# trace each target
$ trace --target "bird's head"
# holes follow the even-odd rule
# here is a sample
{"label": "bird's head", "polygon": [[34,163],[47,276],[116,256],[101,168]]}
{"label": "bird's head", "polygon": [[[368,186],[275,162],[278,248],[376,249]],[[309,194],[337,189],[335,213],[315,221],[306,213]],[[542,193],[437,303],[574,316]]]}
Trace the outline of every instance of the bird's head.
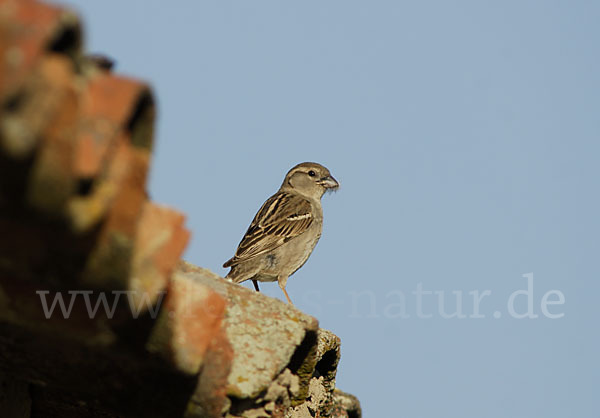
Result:
{"label": "bird's head", "polygon": [[282,190],[291,189],[307,197],[315,199],[320,199],[325,192],[334,190],[339,187],[338,181],[332,176],[327,168],[317,163],[309,162],[304,162],[293,167],[287,174],[281,187]]}

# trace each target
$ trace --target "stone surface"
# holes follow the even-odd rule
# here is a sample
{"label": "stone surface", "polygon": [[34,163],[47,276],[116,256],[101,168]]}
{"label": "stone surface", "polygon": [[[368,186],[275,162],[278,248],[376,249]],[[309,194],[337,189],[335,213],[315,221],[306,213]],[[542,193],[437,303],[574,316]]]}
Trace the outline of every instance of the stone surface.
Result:
{"label": "stone surface", "polygon": [[17,129],[17,123],[22,124],[11,142],[11,135],[5,135],[9,153],[20,153],[24,150],[16,150],[25,144],[33,142],[23,138],[30,135],[34,138],[38,138],[38,149],[32,165],[27,187],[26,199],[31,207],[44,212],[55,218],[60,217],[67,201],[75,186],[75,178],[71,163],[74,150],[74,133],[77,120],[77,110],[79,102],[78,89],[74,82],[74,76],[71,60],[58,54],[52,54],[42,59],[39,66],[31,78],[20,104],[21,109],[10,117],[5,118],[3,125],[7,127],[12,123],[11,129]]}
{"label": "stone surface", "polygon": [[[89,71],[84,71],[82,75],[89,74],[81,95],[80,121],[75,140],[74,171],[84,188],[70,200],[68,209],[73,228],[77,231],[86,231],[98,224],[105,216],[118,198],[118,193],[124,186],[130,187],[135,195],[145,194],[145,179],[148,169],[148,164],[132,169],[132,164],[143,155],[149,156],[152,143],[152,134],[155,109],[152,95],[147,85],[130,79],[115,76],[105,71]],[[84,69],[97,68],[84,59],[81,65]],[[137,178],[137,184],[143,187],[134,186]]]}
{"label": "stone surface", "polygon": [[334,400],[334,404],[333,417],[362,418],[362,412],[360,403],[357,397],[353,395],[336,389],[333,394]]}
{"label": "stone surface", "polygon": [[54,6],[27,0],[1,0],[0,8],[0,52],[4,58],[0,63],[0,100],[3,104],[13,98],[23,86],[28,76],[43,57],[47,51],[62,52],[68,55],[73,55],[79,51],[81,44],[81,31],[79,22],[76,16],[68,10]]}
{"label": "stone surface", "polygon": [[[81,121],[77,134],[77,153],[74,162],[74,166],[78,175],[83,178],[94,178],[100,174],[112,150],[115,141],[121,131],[132,131],[138,128],[136,124],[152,125],[155,111],[152,98],[148,86],[138,81],[113,75],[103,70],[91,73],[82,96]],[[148,134],[140,144],[133,144],[150,150],[152,143],[151,128],[143,127]],[[140,116],[145,113],[148,117],[145,121]]]}
{"label": "stone surface", "polygon": [[318,320],[280,301],[229,282],[210,271],[179,261],[190,236],[181,213],[149,202],[145,187],[151,159],[155,109],[152,92],[145,83],[111,74],[105,60],[83,55],[78,17],[65,9],[42,4],[35,0],[0,0],[0,237],[0,416],[59,418],[164,416],[189,418],[314,416],[325,417],[360,417],[358,400],[335,389],[340,341],[332,332],[318,329]]}
{"label": "stone surface", "polygon": [[126,283],[131,267],[136,232],[146,198],[145,185],[147,172],[149,164],[149,153],[145,151],[139,151],[128,145],[125,140],[119,144],[117,154],[113,159],[114,165],[122,165],[124,172],[119,182],[106,217],[102,223],[96,244],[90,254],[83,275],[84,283],[95,287],[103,286],[127,288]]}
{"label": "stone surface", "polygon": [[217,337],[221,327],[225,304],[224,300],[208,287],[188,279],[183,274],[179,273],[172,276],[166,291],[166,296],[156,324],[153,329],[148,345],[148,350],[164,355],[180,370],[191,375],[198,373],[206,352],[212,340]]}
{"label": "stone surface", "polygon": [[315,333],[318,328],[318,321],[313,317],[307,315],[292,306],[225,280],[208,270],[196,267],[183,262],[180,266],[180,271],[185,272],[188,277],[213,289],[228,301],[224,325],[234,353],[231,372],[228,379],[228,394],[235,398],[253,398],[268,388],[270,384],[289,363],[294,353],[309,332]]}
{"label": "stone surface", "polygon": [[[17,277],[40,280],[54,287],[79,285],[87,288],[132,291],[134,296],[145,291],[152,302],[164,287],[189,238],[189,234],[183,226],[183,215],[169,209],[157,207],[147,202],[146,181],[150,163],[155,109],[151,89],[143,82],[115,75],[99,67],[96,61],[83,55],[81,49],[81,29],[77,17],[69,11],[30,0],[0,0],[0,52],[5,59],[0,60],[0,224],[0,234],[13,238],[0,243],[0,267]],[[148,240],[147,227],[154,237]]]}
{"label": "stone surface", "polygon": [[231,401],[227,396],[227,382],[231,367],[233,351],[222,326],[215,337],[211,340],[198,377],[198,383],[194,393],[189,402],[185,417],[190,418],[200,417],[198,418],[220,417],[230,409],[231,405]]}
{"label": "stone surface", "polygon": [[148,201],[144,205],[135,238],[132,263],[128,287],[132,291],[131,295],[134,306],[138,307],[148,303],[154,304],[161,293],[165,288],[177,263],[178,257],[184,250],[191,235],[184,225],[185,217],[181,214],[165,207],[159,206]]}
{"label": "stone surface", "polygon": [[[330,331],[319,329],[317,320],[278,300],[230,282],[205,269],[183,262],[177,268],[178,275],[211,288],[222,296],[227,302],[223,322],[225,333],[231,346],[233,358],[230,371],[226,381],[226,390],[229,400],[220,402],[227,417],[345,417],[360,417],[360,406],[357,401],[351,404],[350,400],[335,389],[335,378],[340,356],[340,339]],[[353,415],[346,414],[344,404],[353,409]],[[204,411],[197,402],[194,412]],[[204,416],[192,414],[188,416]]]}
{"label": "stone surface", "polygon": [[[303,402],[294,404],[286,411],[286,417],[295,418],[313,417],[317,414],[322,417],[346,417],[345,413],[346,409],[339,403],[342,398],[336,399],[335,378],[340,357],[340,339],[330,331],[319,328],[316,349],[316,361],[309,380],[307,393],[304,395]],[[360,416],[360,405],[357,403],[356,411],[359,415],[349,415],[352,416]]]}

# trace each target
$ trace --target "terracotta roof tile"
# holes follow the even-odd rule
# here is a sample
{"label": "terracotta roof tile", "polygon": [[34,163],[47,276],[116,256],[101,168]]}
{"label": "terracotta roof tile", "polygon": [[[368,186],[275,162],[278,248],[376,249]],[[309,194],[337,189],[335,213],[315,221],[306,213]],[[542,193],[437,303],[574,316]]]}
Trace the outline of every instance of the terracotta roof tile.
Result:
{"label": "terracotta roof tile", "polygon": [[193,417],[250,416],[361,416],[357,399],[334,391],[340,341],[335,335],[318,329],[318,320],[288,305],[224,280],[208,271],[179,261],[190,238],[183,214],[150,201],[145,190],[152,152],[155,111],[153,92],[146,83],[112,74],[107,59],[83,55],[79,20],[71,11],[32,0],[0,0],[0,237],[0,385],[13,395],[0,398],[0,412],[28,408],[36,416],[60,417],[71,416],[180,416]]}

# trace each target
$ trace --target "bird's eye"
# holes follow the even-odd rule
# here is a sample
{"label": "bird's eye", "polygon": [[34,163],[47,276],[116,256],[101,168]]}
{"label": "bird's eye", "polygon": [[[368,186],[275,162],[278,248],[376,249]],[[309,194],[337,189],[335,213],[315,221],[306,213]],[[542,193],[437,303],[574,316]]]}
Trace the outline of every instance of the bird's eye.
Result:
{"label": "bird's eye", "polygon": [[308,172],[308,175],[311,177],[317,176],[316,175],[315,171],[311,170]]}

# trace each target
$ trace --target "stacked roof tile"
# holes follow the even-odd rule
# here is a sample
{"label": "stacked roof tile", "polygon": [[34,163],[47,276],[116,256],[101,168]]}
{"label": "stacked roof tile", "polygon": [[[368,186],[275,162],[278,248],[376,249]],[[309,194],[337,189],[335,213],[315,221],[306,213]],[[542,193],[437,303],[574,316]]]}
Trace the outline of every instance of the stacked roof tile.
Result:
{"label": "stacked roof tile", "polygon": [[152,90],[144,83],[113,74],[106,58],[86,56],[82,48],[80,21],[71,11],[32,0],[0,0],[0,408],[3,416],[36,417],[127,417],[316,416],[361,416],[357,399],[335,390],[335,374],[339,357],[339,338],[319,327],[316,319],[280,302],[227,282],[208,271],[179,261],[189,238],[182,213],[150,202],[145,187],[151,157],[155,111]]}

